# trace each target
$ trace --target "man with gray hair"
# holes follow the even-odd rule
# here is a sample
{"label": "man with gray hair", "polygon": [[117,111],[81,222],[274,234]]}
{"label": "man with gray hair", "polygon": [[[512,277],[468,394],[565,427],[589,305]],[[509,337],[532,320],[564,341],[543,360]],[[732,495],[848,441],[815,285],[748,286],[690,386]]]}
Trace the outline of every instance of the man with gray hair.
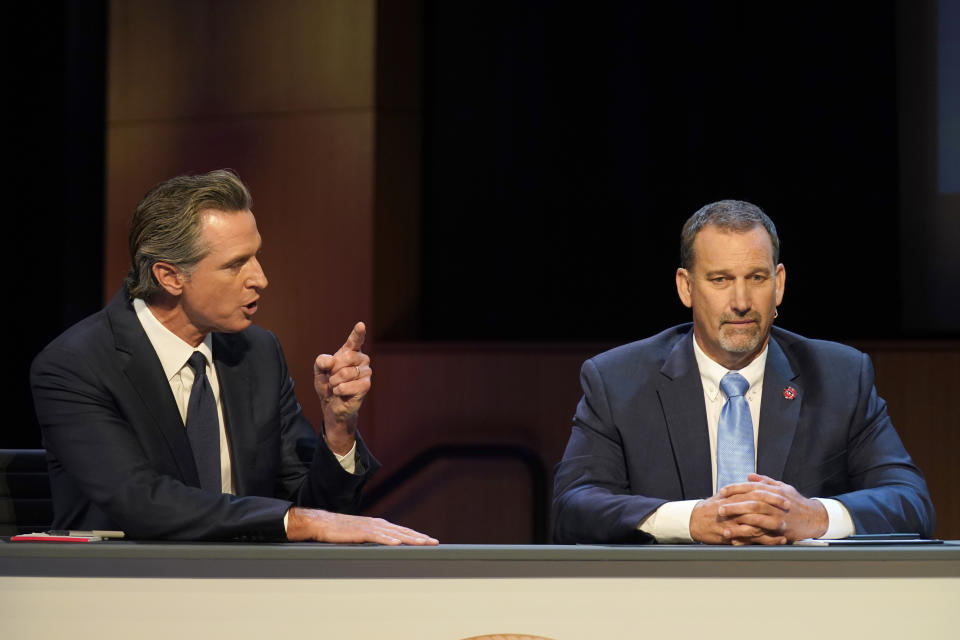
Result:
{"label": "man with gray hair", "polygon": [[907,454],[874,387],[872,364],[865,354],[836,343],[808,339],[773,326],[784,292],[786,272],[779,260],[779,241],[774,223],[754,204],[726,199],[706,206],[688,218],[681,235],[681,265],[675,273],[679,300],[694,313],[692,322],[586,360],[580,374],[584,394],[577,408],[569,443],[555,474],[554,537],[560,543],[638,543],[783,544],[807,538],[842,538],[857,533],[908,532],[931,536],[936,518],[924,479]]}
{"label": "man with gray hair", "polygon": [[324,408],[321,438],[301,413],[282,352],[274,334],[252,325],[260,296],[269,283],[258,259],[261,243],[248,190],[233,171],[221,170],[195,176],[179,176],[155,186],[136,207],[130,229],[131,270],[122,288],[104,309],[65,331],[36,357],[31,372],[31,386],[48,456],[56,529],[119,530],[138,539],[203,540],[207,539],[306,540],[352,543],[437,544],[433,538],[383,520],[349,515],[358,509],[362,485],[379,466],[357,433],[358,411],[371,385],[370,358],[362,352],[366,327],[358,322],[338,352],[316,357],[313,384]]}

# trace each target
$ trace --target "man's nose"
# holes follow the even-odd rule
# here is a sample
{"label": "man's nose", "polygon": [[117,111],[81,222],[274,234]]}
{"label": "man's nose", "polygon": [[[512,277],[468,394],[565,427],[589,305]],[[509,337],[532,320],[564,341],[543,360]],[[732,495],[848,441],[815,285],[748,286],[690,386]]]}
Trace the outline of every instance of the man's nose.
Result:
{"label": "man's nose", "polygon": [[268,286],[268,280],[262,267],[262,266],[256,258],[253,258],[252,263],[252,271],[249,276],[246,284],[250,288],[263,289]]}
{"label": "man's nose", "polygon": [[733,311],[739,314],[744,314],[750,311],[752,305],[747,285],[745,281],[737,279],[732,287],[730,304]]}

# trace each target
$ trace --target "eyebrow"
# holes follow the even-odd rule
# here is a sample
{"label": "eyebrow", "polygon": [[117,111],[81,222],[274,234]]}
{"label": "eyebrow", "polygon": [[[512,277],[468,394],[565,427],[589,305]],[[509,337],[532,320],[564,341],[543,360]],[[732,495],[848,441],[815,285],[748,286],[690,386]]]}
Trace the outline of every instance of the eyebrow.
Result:
{"label": "eyebrow", "polygon": [[[731,271],[727,269],[715,269],[717,270],[712,270],[705,273],[705,278],[710,278],[720,276],[726,276],[731,275]],[[758,274],[769,275],[772,273],[770,269],[766,267],[759,267],[748,271],[746,275],[754,275]]]}
{"label": "eyebrow", "polygon": [[239,254],[225,261],[221,266],[221,268],[231,266],[240,263],[244,263],[253,257],[261,254],[262,250],[262,243],[255,252],[249,253]]}

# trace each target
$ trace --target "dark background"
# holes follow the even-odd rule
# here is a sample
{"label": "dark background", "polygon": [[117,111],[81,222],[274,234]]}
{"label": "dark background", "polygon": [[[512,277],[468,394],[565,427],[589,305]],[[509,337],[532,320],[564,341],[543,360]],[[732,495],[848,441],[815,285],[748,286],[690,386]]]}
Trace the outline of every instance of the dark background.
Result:
{"label": "dark background", "polygon": [[[897,275],[904,260],[899,251],[896,41],[895,4],[871,2],[869,11],[842,3],[630,2],[561,7],[542,1],[499,12],[480,3],[431,3],[425,49],[425,202],[422,337],[430,339],[625,340],[647,335],[690,315],[677,301],[673,280],[682,222],[703,204],[725,198],[748,199],[764,208],[779,226],[788,278],[781,323],[805,334],[843,339],[901,337]],[[865,319],[858,307],[874,300],[886,311]],[[884,277],[865,277],[864,271],[879,267]]]}
{"label": "dark background", "polygon": [[7,292],[4,323],[12,357],[6,424],[0,433],[0,447],[16,448],[41,446],[29,388],[29,364],[42,347],[67,327],[101,307],[104,222],[106,37],[106,2],[105,1],[15,3],[5,7],[4,54],[6,83],[4,145],[8,157],[4,193],[5,221],[13,231],[5,239]]}
{"label": "dark background", "polygon": [[[642,337],[690,316],[677,300],[673,282],[681,224],[700,205],[722,198],[748,199],[764,208],[779,226],[788,278],[779,324],[807,335],[847,341],[952,338],[960,336],[955,272],[925,267],[931,244],[902,241],[903,227],[937,229],[931,210],[903,206],[902,199],[927,178],[904,184],[904,167],[923,163],[903,144],[903,119],[935,99],[935,86],[904,98],[904,86],[916,87],[931,62],[913,13],[897,2],[687,2],[557,3],[426,2],[422,3],[422,261],[418,321],[383,339],[431,341],[621,341]],[[3,447],[40,446],[26,382],[30,359],[65,327],[102,306],[106,25],[106,2],[65,2],[16,7],[7,27],[7,151],[16,161],[6,175],[7,219],[13,223],[8,279],[15,284],[6,307],[14,355],[13,412],[0,440]],[[940,293],[920,304],[907,304],[916,288]],[[933,122],[916,129],[921,137],[936,129]]]}

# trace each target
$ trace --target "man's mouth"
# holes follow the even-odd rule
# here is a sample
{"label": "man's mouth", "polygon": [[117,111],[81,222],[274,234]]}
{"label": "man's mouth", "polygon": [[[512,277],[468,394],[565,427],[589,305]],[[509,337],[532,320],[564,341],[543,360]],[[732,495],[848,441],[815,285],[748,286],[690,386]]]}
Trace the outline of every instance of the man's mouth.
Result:
{"label": "man's mouth", "polygon": [[730,319],[721,321],[721,326],[726,325],[731,325],[735,328],[743,328],[751,325],[758,324],[758,320],[754,318],[743,318],[739,319]]}
{"label": "man's mouth", "polygon": [[258,305],[258,300],[255,300],[242,306],[247,312],[251,314],[256,312]]}

